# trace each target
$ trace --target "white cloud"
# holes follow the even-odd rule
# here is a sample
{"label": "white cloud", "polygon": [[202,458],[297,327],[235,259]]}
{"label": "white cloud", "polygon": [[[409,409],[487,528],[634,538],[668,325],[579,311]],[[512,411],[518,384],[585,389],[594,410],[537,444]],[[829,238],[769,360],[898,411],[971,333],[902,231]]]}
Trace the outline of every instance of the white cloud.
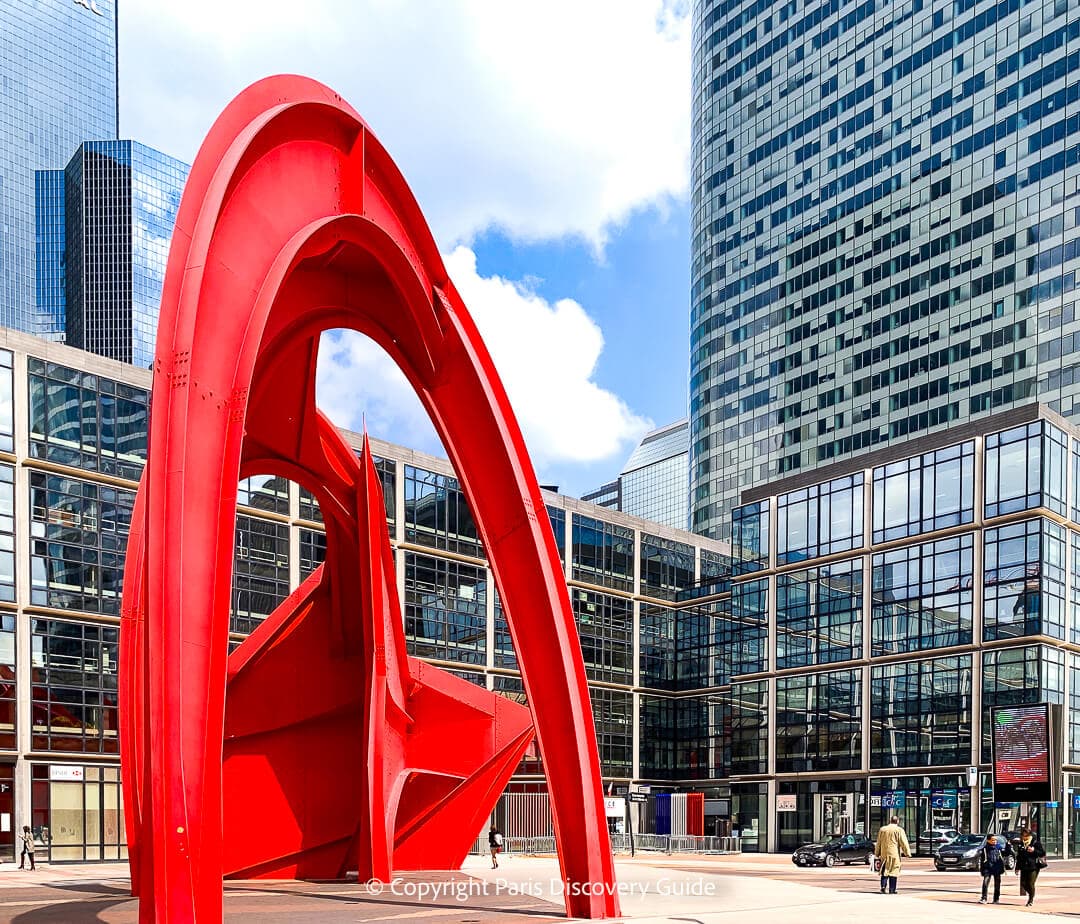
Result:
{"label": "white cloud", "polygon": [[492,226],[525,241],[577,236],[601,248],[609,232],[638,208],[663,204],[686,193],[689,131],[689,20],[685,0],[440,0],[431,3],[408,0],[186,0],[182,3],[128,0],[120,14],[121,132],[188,161],[220,109],[244,86],[270,73],[307,73],[336,89],[366,118],[404,172],[445,250]]}
{"label": "white cloud", "polygon": [[[477,274],[475,254],[460,246],[446,258],[448,270],[481,333],[506,388],[532,457],[539,470],[564,463],[590,463],[621,458],[652,423],[631,411],[616,395],[600,387],[592,378],[604,344],[601,330],[578,303],[566,298],[550,304],[524,284]],[[365,413],[369,432],[431,452],[439,452],[439,445],[425,413],[406,380],[387,355],[367,339],[348,332],[325,334],[320,351],[318,390],[320,405],[337,425],[358,429]]]}
{"label": "white cloud", "polygon": [[321,336],[317,374],[317,404],[336,425],[359,432],[366,428],[372,435],[397,442],[408,447],[438,455],[443,455],[441,444],[422,405],[404,375],[385,351],[368,338],[351,331],[328,331]]}
{"label": "white cloud", "polygon": [[653,425],[635,413],[614,394],[600,387],[592,378],[604,344],[601,330],[578,303],[568,298],[550,304],[525,285],[496,277],[478,276],[475,255],[466,247],[459,247],[445,259],[449,273],[484,338],[522,428],[530,453],[539,465],[570,461],[588,463],[610,458],[623,451]]}

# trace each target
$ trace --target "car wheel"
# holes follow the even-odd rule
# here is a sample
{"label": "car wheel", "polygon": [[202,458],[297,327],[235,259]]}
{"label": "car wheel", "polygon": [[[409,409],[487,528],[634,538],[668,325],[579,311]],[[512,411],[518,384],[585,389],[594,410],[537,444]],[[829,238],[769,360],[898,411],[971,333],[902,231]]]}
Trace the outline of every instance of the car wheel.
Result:
{"label": "car wheel", "polygon": [[830,868],[834,867],[836,862],[836,858],[834,854],[830,854],[825,857],[824,862],[825,866]]}

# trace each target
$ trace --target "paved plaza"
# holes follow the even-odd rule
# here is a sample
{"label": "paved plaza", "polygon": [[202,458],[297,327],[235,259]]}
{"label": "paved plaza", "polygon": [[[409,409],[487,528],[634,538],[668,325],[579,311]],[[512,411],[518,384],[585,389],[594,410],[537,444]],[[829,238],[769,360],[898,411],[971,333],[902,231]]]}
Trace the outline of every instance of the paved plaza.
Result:
{"label": "paved plaza", "polygon": [[[755,921],[830,924],[840,921],[872,922],[884,913],[892,920],[929,920],[937,924],[993,919],[998,924],[1011,924],[1034,915],[1048,921],[1080,918],[1080,861],[1056,862],[1040,877],[1038,903],[1031,909],[1023,908],[1014,874],[1003,878],[1003,903],[997,907],[977,905],[980,877],[975,873],[935,872],[927,860],[910,861],[901,880],[901,895],[881,896],[876,879],[866,867],[799,869],[783,855],[716,857],[650,855],[616,862],[624,920],[642,924],[714,924],[752,915]],[[431,922],[450,924],[536,924],[564,920],[556,862],[553,858],[505,857],[496,871],[482,858],[470,858],[461,873],[409,874],[389,884],[286,882],[233,882],[225,887],[225,918],[229,922],[316,924],[320,922]],[[0,868],[0,924],[135,924],[138,904],[128,894],[127,870],[123,864],[41,866],[34,874],[4,863]]]}

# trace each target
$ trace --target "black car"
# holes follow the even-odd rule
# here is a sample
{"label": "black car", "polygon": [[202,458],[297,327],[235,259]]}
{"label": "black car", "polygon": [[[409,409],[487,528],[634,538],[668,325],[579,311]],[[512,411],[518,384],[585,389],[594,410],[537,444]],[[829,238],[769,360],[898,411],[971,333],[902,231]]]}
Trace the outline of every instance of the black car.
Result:
{"label": "black car", "polygon": [[826,842],[802,845],[792,854],[792,862],[799,866],[810,866],[823,865],[831,868],[838,863],[848,865],[852,863],[870,864],[874,853],[874,843],[860,835],[837,835]]}
{"label": "black car", "polygon": [[[950,869],[973,870],[978,872],[981,868],[981,854],[988,835],[981,833],[963,834],[951,843],[940,847],[935,857],[935,868],[939,871]],[[1005,840],[1003,857],[1006,869],[1012,870],[1015,866],[1015,854],[1007,840]],[[1004,839],[1002,835],[995,835],[998,837]]]}

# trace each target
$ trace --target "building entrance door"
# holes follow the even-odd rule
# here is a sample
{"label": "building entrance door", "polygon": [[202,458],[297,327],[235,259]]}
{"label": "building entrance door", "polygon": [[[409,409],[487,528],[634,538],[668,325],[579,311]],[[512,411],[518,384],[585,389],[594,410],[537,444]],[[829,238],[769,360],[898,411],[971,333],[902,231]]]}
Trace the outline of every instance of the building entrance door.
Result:
{"label": "building entrance door", "polygon": [[13,862],[15,858],[15,850],[17,822],[14,816],[14,764],[0,763],[0,862]]}
{"label": "building entrance door", "polygon": [[826,840],[837,835],[852,833],[854,829],[853,809],[854,793],[839,794],[825,793],[816,793],[814,811],[816,839]]}

